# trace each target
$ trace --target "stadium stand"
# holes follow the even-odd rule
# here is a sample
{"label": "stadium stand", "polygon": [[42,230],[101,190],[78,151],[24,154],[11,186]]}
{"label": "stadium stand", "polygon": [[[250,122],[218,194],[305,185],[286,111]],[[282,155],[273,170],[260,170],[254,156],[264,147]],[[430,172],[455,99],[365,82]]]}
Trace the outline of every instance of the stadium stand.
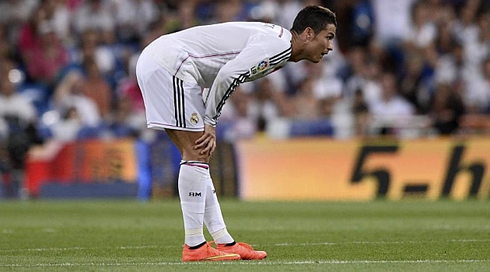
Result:
{"label": "stadium stand", "polygon": [[[18,0],[0,2],[0,81],[10,81],[16,88],[16,93],[27,99],[37,113],[31,125],[23,128],[27,136],[24,150],[33,145],[51,141],[74,141],[86,139],[108,139],[121,138],[152,139],[146,127],[141,98],[135,79],[134,68],[139,53],[143,47],[158,36],[201,24],[242,20],[271,22],[289,28],[294,14],[306,4],[326,5],[337,13],[339,24],[335,49],[321,64],[292,63],[271,76],[268,82],[260,81],[241,86],[227,103],[223,112],[218,133],[219,140],[231,142],[260,135],[285,138],[310,136],[338,138],[371,137],[384,134],[402,138],[470,134],[490,134],[490,1],[476,0],[414,0],[398,1],[368,0],[349,1],[291,0],[234,0],[230,1],[210,0],[123,0]],[[11,134],[7,119],[9,115],[1,103],[8,103],[5,95],[0,92],[0,151],[0,184],[4,184],[3,195],[11,179],[9,172],[23,170],[23,163],[11,164]],[[60,98],[59,91],[74,72],[80,76],[71,83],[69,93]],[[98,112],[83,113],[95,104]]]}

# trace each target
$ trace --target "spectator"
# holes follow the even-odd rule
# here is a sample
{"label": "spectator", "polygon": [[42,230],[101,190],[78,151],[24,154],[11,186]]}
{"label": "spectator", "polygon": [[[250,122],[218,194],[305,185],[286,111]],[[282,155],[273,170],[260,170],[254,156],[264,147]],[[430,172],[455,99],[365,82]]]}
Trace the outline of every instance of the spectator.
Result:
{"label": "spectator", "polygon": [[50,86],[54,85],[60,72],[69,62],[69,57],[68,52],[61,42],[55,31],[52,20],[52,11],[47,1],[35,9],[32,18],[22,26],[17,43],[18,43],[18,52],[27,72],[28,80],[38,83],[42,83]]}
{"label": "spectator", "polygon": [[431,45],[437,34],[437,30],[432,20],[429,7],[429,3],[424,1],[417,1],[412,7],[411,13],[411,17],[412,25],[408,34],[408,35],[403,38],[406,48],[406,50],[410,51],[415,50],[423,50]]}
{"label": "spectator", "polygon": [[354,115],[355,123],[355,136],[365,136],[369,134],[369,126],[370,118],[369,109],[364,97],[362,90],[358,89],[355,93],[352,107],[352,111]]}
{"label": "spectator", "polygon": [[[462,40],[463,44],[466,69],[468,69],[468,76],[477,75],[480,71],[481,63],[490,52],[490,35],[488,29],[490,12],[477,14],[477,7],[474,7],[471,3],[475,1],[468,1],[467,5],[463,11],[463,16],[470,17],[467,19],[463,18],[464,22],[468,21],[463,30],[464,35]],[[471,81],[473,79],[469,78],[467,79]]]}
{"label": "spectator", "polygon": [[309,0],[301,1],[288,0],[276,1],[279,2],[279,6],[276,20],[273,22],[288,29],[292,27],[295,16],[304,6],[311,5],[318,5],[320,4],[318,0]]}
{"label": "spectator", "polygon": [[8,27],[5,41],[10,43],[14,43],[17,41],[19,33],[24,24],[28,22],[32,17],[32,13],[36,8],[38,4],[38,0],[7,0],[5,1],[0,1],[0,25],[4,25]]}
{"label": "spectator", "polygon": [[[12,185],[11,178],[11,169],[10,160],[7,143],[6,141],[3,141],[1,137],[2,135],[0,134],[0,187],[3,187],[4,195],[8,196],[6,197],[11,197],[15,196],[15,190]],[[0,120],[0,131],[1,133],[1,118]]]}
{"label": "spectator", "polygon": [[335,100],[340,98],[343,88],[344,88],[343,83],[340,79],[336,77],[334,73],[328,71],[336,67],[330,67],[325,64],[321,63],[316,64],[312,63],[304,63],[307,74],[309,78],[313,79],[312,85],[313,91],[313,95],[318,99],[331,99]]}
{"label": "spectator", "polygon": [[94,30],[99,32],[112,33],[108,35],[113,35],[115,30],[115,23],[114,18],[111,13],[110,5],[105,1],[101,0],[84,0],[81,4],[77,9],[74,19],[74,28],[79,35],[87,30]]}
{"label": "spectator", "polygon": [[[167,23],[166,17],[162,15],[158,20],[149,25],[149,27],[148,31],[144,34],[143,34],[139,44],[139,48],[143,48],[147,45],[152,41],[164,34],[168,33],[167,28],[168,28]],[[136,53],[139,57],[139,52]]]}
{"label": "spectator", "polygon": [[295,109],[293,118],[313,120],[321,117],[330,116],[333,110],[333,105],[341,96],[343,86],[343,82],[334,76],[334,74],[328,72],[327,70],[335,67],[328,67],[322,63],[315,64],[311,63],[303,63],[306,76],[300,84],[292,99],[289,103]]}
{"label": "spectator", "polygon": [[49,21],[43,20],[37,26],[36,33],[34,37],[33,44],[23,53],[23,59],[30,79],[37,82],[41,82],[52,87],[54,85],[63,68],[67,66],[69,62],[69,58],[68,53],[61,43]]}
{"label": "spectator", "polygon": [[230,96],[231,103],[225,105],[223,109],[224,117],[222,114],[222,127],[224,131],[222,136],[225,141],[232,142],[241,139],[249,139],[256,135],[258,128],[257,122],[251,117],[250,110],[251,96],[244,90],[243,86],[239,86],[231,97]]}
{"label": "spectator", "polygon": [[36,46],[37,38],[38,27],[42,22],[47,20],[47,16],[45,10],[39,6],[38,8],[34,9],[29,19],[21,25],[18,35],[18,39],[15,41],[18,48],[18,52],[24,62],[28,62],[29,60],[28,55],[33,49]]}
{"label": "spectator", "polygon": [[[345,54],[347,59],[345,67],[343,69],[344,71],[342,72],[344,81],[348,81],[351,78],[360,77],[363,72],[367,58],[367,50],[362,47],[351,47]],[[348,85],[349,90],[348,91],[352,94],[356,88],[350,89]]]}
{"label": "spectator", "polygon": [[130,59],[128,65],[128,75],[124,78],[119,81],[116,90],[116,95],[121,98],[125,97],[129,99],[131,110],[134,114],[139,115],[144,114],[144,109],[145,111],[142,95],[137,82],[135,71],[136,62],[139,54],[134,54]]}
{"label": "spectator", "polygon": [[[74,70],[67,74],[56,88],[54,95],[54,104],[59,113],[67,113],[69,108],[75,108],[78,115],[83,126],[94,127],[100,125],[100,115],[96,103],[91,99],[84,95],[82,89],[85,82],[85,79],[80,72]],[[69,114],[67,115],[71,116],[73,115]]]}
{"label": "spectator", "polygon": [[347,87],[347,97],[351,98],[356,90],[360,88],[363,92],[363,95],[369,106],[377,102],[381,99],[381,93],[382,93],[380,81],[381,73],[382,68],[379,62],[375,59],[366,59],[365,55],[365,51],[361,49],[355,49],[355,51],[351,57],[354,60],[352,65],[354,74],[348,78],[346,89]]}
{"label": "spectator", "polygon": [[395,75],[388,73],[382,75],[381,79],[382,92],[381,99],[371,104],[368,111],[380,122],[379,124],[380,134],[397,135],[397,129],[404,125],[402,122],[404,118],[412,116],[414,112],[412,105],[398,94]]}
{"label": "spectator", "polygon": [[117,101],[115,108],[111,115],[106,122],[110,133],[112,137],[135,137],[139,136],[140,132],[146,128],[145,116],[142,114],[134,114],[132,107],[130,98],[127,96],[121,96]]}
{"label": "spectator", "polygon": [[8,136],[9,130],[7,122],[3,119],[5,118],[0,118],[0,145],[4,144],[5,140]]}
{"label": "spectator", "polygon": [[273,84],[269,78],[265,78],[258,80],[258,84],[255,90],[254,99],[251,101],[250,106],[251,117],[255,119],[258,125],[258,130],[263,131],[266,127],[269,122],[274,119],[283,116],[291,116],[293,111],[290,104],[287,102],[287,98],[284,93],[275,89]]}
{"label": "spectator", "polygon": [[103,119],[108,118],[112,109],[112,104],[113,98],[112,91],[109,84],[105,80],[102,76],[97,65],[94,60],[90,59],[84,60],[84,69],[86,74],[86,78],[80,88],[84,96],[92,100],[96,104],[98,111],[100,115]]}
{"label": "spectator", "polygon": [[404,65],[404,69],[401,76],[400,85],[400,94],[409,102],[413,105],[417,113],[421,114],[425,114],[429,110],[431,97],[430,88],[427,83],[424,73],[424,60],[421,54],[413,52],[412,54],[407,54]]}
{"label": "spectator", "polygon": [[45,0],[44,3],[49,9],[50,17],[49,15],[49,20],[52,25],[57,36],[63,44],[63,45],[67,47],[71,46],[75,43],[75,39],[72,32],[72,25],[71,18],[72,14],[69,8],[68,3],[69,0]]}
{"label": "spectator", "polygon": [[111,78],[115,70],[116,62],[116,58],[112,50],[103,44],[100,32],[96,31],[92,29],[90,29],[83,32],[81,39],[81,46],[78,58],[78,63],[83,63],[86,61],[93,61],[96,63],[97,67],[102,74],[107,78]]}
{"label": "spectator", "polygon": [[314,91],[314,79],[310,77],[305,78],[298,88],[298,90],[289,103],[294,106],[294,113],[290,116],[294,119],[305,120],[314,120],[320,117],[320,108],[321,110],[320,100],[315,96]]}
{"label": "spectator", "polygon": [[240,21],[244,21],[248,19],[244,14],[244,5],[243,1],[237,0],[218,0],[215,9],[216,15],[215,13],[216,22],[212,22],[210,23],[223,22]]}
{"label": "spectator", "polygon": [[437,88],[430,114],[433,124],[433,126],[440,135],[449,135],[454,133],[458,131],[460,117],[464,114],[464,107],[461,96],[456,89],[449,85],[445,84],[440,84]]}
{"label": "spectator", "polygon": [[10,81],[8,77],[3,76],[0,80],[0,119],[2,119],[8,123],[11,129],[15,130],[9,132],[14,134],[16,129],[23,129],[27,127],[31,124],[36,122],[36,110],[28,98],[17,93],[15,85]]}
{"label": "spectator", "polygon": [[372,0],[372,4],[374,13],[375,29],[375,41],[384,48],[398,46],[401,41],[407,37],[408,37],[411,30],[410,19],[410,10],[415,0],[393,0],[389,1],[381,0]]}
{"label": "spectator", "polygon": [[117,39],[121,42],[138,42],[147,31],[151,23],[156,20],[159,15],[159,13],[154,0],[127,0],[125,1],[111,0],[111,5],[114,13],[116,32]]}
{"label": "spectator", "polygon": [[60,113],[62,119],[53,124],[50,128],[52,135],[52,139],[63,142],[75,141],[78,137],[79,133],[83,127],[79,113],[75,107],[68,107]]}
{"label": "spectator", "polygon": [[[21,184],[24,168],[26,154],[32,144],[37,144],[41,142],[36,133],[36,113],[34,107],[27,98],[17,93],[14,85],[8,78],[1,76],[0,79],[0,154],[0,164],[2,164],[0,171],[1,177],[7,184],[7,189],[9,196],[15,196]],[[6,142],[6,150],[2,147]],[[1,136],[5,137],[2,141]]]}
{"label": "spectator", "polygon": [[467,82],[463,98],[469,111],[469,112],[478,114],[483,113],[490,113],[490,56],[483,61],[481,67],[481,71],[478,75],[474,76],[473,80]]}
{"label": "spectator", "polygon": [[[359,100],[364,100],[368,110],[384,101],[381,80],[382,71],[392,71],[398,82],[397,94],[411,104],[416,114],[426,114],[431,117],[440,115],[442,101],[451,100],[453,96],[461,97],[466,116],[488,115],[489,109],[487,65],[490,45],[488,1],[475,0],[453,1],[431,0],[356,0],[352,1],[284,0],[255,1],[251,0],[215,1],[183,0],[160,1],[142,0],[6,0],[0,2],[0,69],[3,78],[14,68],[21,73],[11,73],[19,90],[35,89],[49,92],[41,101],[48,99],[51,91],[67,85],[63,75],[68,65],[75,64],[87,69],[87,77],[82,77],[79,83],[72,83],[74,89],[79,89],[89,101],[95,102],[98,114],[89,113],[90,124],[99,123],[101,118],[112,123],[121,116],[133,116],[129,124],[140,118],[143,110],[142,98],[131,68],[131,61],[136,59],[141,48],[163,34],[211,22],[237,20],[258,20],[272,22],[289,29],[294,14],[305,5],[323,3],[334,6],[344,27],[338,31],[340,49],[324,58],[320,68],[295,62],[270,75],[266,82],[244,83],[240,90],[249,95],[247,101],[232,100],[223,111],[223,120],[242,124],[237,127],[247,127],[250,120],[258,120],[258,129],[274,118],[292,117],[299,108],[288,99],[295,96],[301,83],[307,81],[320,105],[318,115],[336,119],[336,124],[346,124],[349,128],[349,137],[355,135],[353,128],[368,121],[353,121],[358,119],[369,120],[363,106],[357,106]],[[61,107],[57,98],[52,104],[63,116],[80,117],[79,122],[86,124],[86,117],[73,101]],[[0,130],[7,131],[7,124],[4,119],[0,124]],[[357,132],[364,135],[368,130],[364,128]],[[49,107],[47,102],[43,102],[42,109]],[[336,99],[342,91],[343,100]],[[401,47],[403,40],[409,47]],[[40,103],[32,97],[39,109]]]}
{"label": "spectator", "polygon": [[454,32],[454,11],[446,6],[444,15],[437,21],[436,28],[437,26],[436,35],[434,41],[434,45],[436,50],[440,56],[444,56],[453,52],[454,48],[459,42]]}
{"label": "spectator", "polygon": [[5,26],[0,24],[0,75],[5,76],[3,75],[7,75],[9,71],[13,68],[15,68],[12,66],[18,66],[18,64],[17,63],[13,64],[15,61],[14,50],[14,46],[13,46],[8,42],[7,37],[6,29],[7,29]]}
{"label": "spectator", "polygon": [[338,23],[344,27],[338,29],[337,36],[341,51],[345,52],[354,46],[359,46],[366,47],[372,40],[374,32],[374,17],[372,4],[370,0],[356,0],[352,1],[337,1],[335,8],[338,18]]}
{"label": "spectator", "polygon": [[465,1],[465,3],[459,12],[459,16],[455,26],[455,33],[457,34],[460,41],[471,41],[475,40],[479,32],[478,27],[475,22],[476,20],[476,15],[478,8],[478,1],[471,0]]}

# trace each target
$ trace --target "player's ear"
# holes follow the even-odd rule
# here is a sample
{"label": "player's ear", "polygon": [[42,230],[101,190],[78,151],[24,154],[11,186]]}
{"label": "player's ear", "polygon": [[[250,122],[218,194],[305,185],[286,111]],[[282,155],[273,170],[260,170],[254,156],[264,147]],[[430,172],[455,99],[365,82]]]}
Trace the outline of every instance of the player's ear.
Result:
{"label": "player's ear", "polygon": [[299,41],[303,43],[306,43],[314,39],[315,35],[315,34],[314,30],[310,27],[306,27],[301,33],[297,35]]}
{"label": "player's ear", "polygon": [[313,29],[311,27],[307,27],[303,32],[306,41],[310,41],[315,37],[315,33]]}

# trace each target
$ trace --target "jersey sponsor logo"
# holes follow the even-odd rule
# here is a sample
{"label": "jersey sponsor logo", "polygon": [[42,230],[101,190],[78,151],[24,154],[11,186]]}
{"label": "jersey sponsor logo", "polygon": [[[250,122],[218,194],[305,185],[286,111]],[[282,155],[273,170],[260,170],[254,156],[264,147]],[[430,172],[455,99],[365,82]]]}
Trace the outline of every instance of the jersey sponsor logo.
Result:
{"label": "jersey sponsor logo", "polygon": [[191,124],[195,125],[199,122],[199,118],[197,114],[198,113],[192,113],[190,119]]}
{"label": "jersey sponsor logo", "polygon": [[264,71],[270,66],[269,60],[268,58],[260,62],[255,66],[250,69],[250,71],[251,75],[255,75]]}

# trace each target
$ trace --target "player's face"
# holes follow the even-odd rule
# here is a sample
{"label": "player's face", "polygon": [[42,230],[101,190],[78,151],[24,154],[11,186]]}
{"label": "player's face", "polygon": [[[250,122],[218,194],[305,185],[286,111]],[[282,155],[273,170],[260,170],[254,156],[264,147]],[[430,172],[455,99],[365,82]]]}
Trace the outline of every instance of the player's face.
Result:
{"label": "player's face", "polygon": [[307,46],[307,59],[315,63],[319,62],[323,57],[323,56],[327,54],[333,50],[333,40],[336,34],[336,25],[330,24],[319,33],[311,39]]}

